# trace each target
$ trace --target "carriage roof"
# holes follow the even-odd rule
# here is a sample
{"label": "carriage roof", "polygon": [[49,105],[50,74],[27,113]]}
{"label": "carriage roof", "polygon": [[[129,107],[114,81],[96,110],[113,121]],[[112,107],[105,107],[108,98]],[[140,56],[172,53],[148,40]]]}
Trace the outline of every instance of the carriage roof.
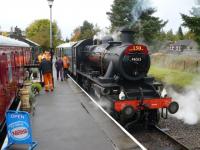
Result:
{"label": "carriage roof", "polygon": [[7,46],[22,47],[31,47],[29,45],[23,42],[13,39],[3,36],[0,35],[0,46]]}
{"label": "carriage roof", "polygon": [[68,48],[73,46],[75,42],[71,42],[67,43],[64,43],[56,47],[59,48]]}

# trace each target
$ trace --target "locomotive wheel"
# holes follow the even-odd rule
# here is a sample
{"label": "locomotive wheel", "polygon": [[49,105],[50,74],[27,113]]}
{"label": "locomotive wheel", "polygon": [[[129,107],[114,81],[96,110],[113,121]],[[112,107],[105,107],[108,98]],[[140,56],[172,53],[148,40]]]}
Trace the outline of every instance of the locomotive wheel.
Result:
{"label": "locomotive wheel", "polygon": [[76,80],[81,87],[82,85],[82,76],[78,74],[77,73]]}
{"label": "locomotive wheel", "polygon": [[160,114],[159,110],[150,110],[149,113],[148,120],[148,124],[149,126],[156,125],[159,123],[160,119]]}
{"label": "locomotive wheel", "polygon": [[91,83],[88,79],[84,78],[82,78],[82,85],[84,89],[88,92],[90,92],[91,88]]}

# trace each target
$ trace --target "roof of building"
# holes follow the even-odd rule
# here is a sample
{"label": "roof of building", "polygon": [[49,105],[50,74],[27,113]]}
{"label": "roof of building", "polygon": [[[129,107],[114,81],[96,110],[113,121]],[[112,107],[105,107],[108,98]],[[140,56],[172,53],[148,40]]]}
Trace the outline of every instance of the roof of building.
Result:
{"label": "roof of building", "polygon": [[194,42],[193,40],[179,40],[181,41],[177,41],[173,44],[170,45],[179,46],[180,45],[187,46]]}
{"label": "roof of building", "polygon": [[23,42],[13,39],[3,36],[0,35],[0,46],[8,46],[23,47],[31,47],[29,45],[24,42]]}
{"label": "roof of building", "polygon": [[41,46],[39,44],[33,41],[31,41],[31,40],[26,38],[25,40],[35,45],[36,46]]}

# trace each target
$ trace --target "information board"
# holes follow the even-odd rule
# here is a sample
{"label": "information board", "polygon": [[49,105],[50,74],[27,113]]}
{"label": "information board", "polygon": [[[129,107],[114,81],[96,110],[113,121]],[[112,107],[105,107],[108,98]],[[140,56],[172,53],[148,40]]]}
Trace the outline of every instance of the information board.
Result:
{"label": "information board", "polygon": [[30,122],[30,118],[29,113],[28,113],[24,111],[8,111],[6,114],[6,122],[7,128],[8,144],[7,148],[8,147],[13,144],[28,144],[30,145],[29,149],[33,149],[37,144],[32,139],[32,131]]}

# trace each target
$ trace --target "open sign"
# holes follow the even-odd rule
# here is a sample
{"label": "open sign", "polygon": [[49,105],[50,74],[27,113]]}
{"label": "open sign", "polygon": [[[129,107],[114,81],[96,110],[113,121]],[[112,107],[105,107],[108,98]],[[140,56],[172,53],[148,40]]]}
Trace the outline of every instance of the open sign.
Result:
{"label": "open sign", "polygon": [[6,114],[6,123],[7,127],[8,141],[8,147],[13,144],[29,144],[32,148],[36,146],[38,144],[32,140],[32,133],[30,121],[30,117],[28,113],[23,111],[8,111]]}

